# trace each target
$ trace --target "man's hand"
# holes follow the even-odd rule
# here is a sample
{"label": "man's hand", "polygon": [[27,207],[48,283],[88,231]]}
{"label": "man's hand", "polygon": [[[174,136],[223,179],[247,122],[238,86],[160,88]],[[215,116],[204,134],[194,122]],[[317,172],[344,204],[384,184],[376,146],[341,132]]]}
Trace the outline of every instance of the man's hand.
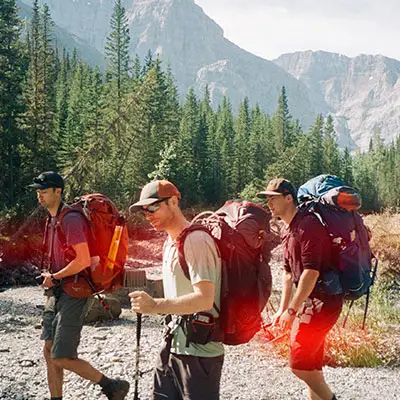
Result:
{"label": "man's hand", "polygon": [[136,313],[149,314],[156,314],[156,306],[157,304],[155,299],[150,296],[150,295],[143,291],[135,291],[128,294],[131,299],[131,311]]}
{"label": "man's hand", "polygon": [[279,309],[278,310],[272,317],[272,326],[280,325],[279,324],[280,318],[283,313],[283,310]]}
{"label": "man's hand", "polygon": [[283,329],[285,330],[289,330],[291,327],[294,320],[296,316],[295,315],[291,316],[286,309],[282,314],[279,319],[279,326]]}
{"label": "man's hand", "polygon": [[43,280],[42,286],[46,288],[50,288],[54,286],[55,286],[51,278],[51,274],[48,272],[44,272],[40,275],[44,277],[44,282]]}

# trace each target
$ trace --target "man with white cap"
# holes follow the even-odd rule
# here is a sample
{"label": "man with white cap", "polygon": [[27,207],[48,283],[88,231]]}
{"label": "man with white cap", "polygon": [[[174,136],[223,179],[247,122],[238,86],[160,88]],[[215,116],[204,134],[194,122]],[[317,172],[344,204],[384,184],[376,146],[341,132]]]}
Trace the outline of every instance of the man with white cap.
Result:
{"label": "man with white cap", "polygon": [[220,380],[224,356],[224,349],[222,343],[212,338],[204,344],[197,343],[194,337],[188,339],[184,325],[180,316],[191,316],[201,312],[218,317],[215,307],[220,307],[221,263],[215,243],[211,236],[203,231],[189,232],[183,244],[185,257],[189,269],[190,281],[185,275],[179,263],[178,246],[180,236],[190,224],[183,214],[179,206],[181,194],[174,184],[165,180],[159,180],[148,183],[142,190],[139,201],[130,207],[131,212],[142,211],[155,230],[168,232],[168,236],[163,249],[163,282],[165,298],[157,299],[153,298],[143,291],[137,291],[130,293],[133,312],[149,314],[168,314],[169,329],[154,372],[153,399],[214,400],[219,399]]}
{"label": "man with white cap", "polygon": [[[267,186],[266,190],[256,194],[261,198],[265,198],[268,206],[273,216],[278,217],[285,223],[281,234],[283,245],[283,285],[280,306],[273,318],[274,324],[278,324],[285,329],[291,329],[290,346],[290,365],[292,372],[308,386],[309,400],[335,400],[336,398],[325,381],[322,371],[325,339],[327,334],[334,325],[340,315],[343,303],[343,294],[329,295],[321,292],[318,287],[318,281],[325,271],[337,268],[337,261],[331,251],[331,242],[326,229],[312,213],[299,211],[297,207],[297,192],[294,186],[287,180],[281,178],[271,180]],[[293,283],[297,288],[292,296]]]}

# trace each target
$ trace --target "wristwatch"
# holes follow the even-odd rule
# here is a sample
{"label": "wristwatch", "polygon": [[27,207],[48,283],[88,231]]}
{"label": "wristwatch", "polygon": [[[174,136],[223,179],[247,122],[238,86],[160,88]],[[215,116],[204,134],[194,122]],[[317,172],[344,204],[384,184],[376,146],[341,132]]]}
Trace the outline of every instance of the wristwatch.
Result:
{"label": "wristwatch", "polygon": [[297,312],[297,311],[292,308],[288,308],[287,311],[290,316],[296,316]]}
{"label": "wristwatch", "polygon": [[50,278],[53,284],[58,284],[59,282],[60,281],[56,279],[52,273],[50,276]]}

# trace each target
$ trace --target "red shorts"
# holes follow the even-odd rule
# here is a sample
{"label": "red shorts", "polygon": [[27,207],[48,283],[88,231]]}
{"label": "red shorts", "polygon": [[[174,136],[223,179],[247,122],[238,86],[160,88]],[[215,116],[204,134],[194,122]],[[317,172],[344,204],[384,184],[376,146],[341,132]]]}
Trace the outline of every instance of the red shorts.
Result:
{"label": "red shorts", "polygon": [[290,341],[290,367],[293,369],[310,371],[317,370],[322,370],[324,353],[324,345],[326,336],[338,320],[343,306],[343,296],[330,296],[323,300],[315,298],[307,299],[292,325]]}

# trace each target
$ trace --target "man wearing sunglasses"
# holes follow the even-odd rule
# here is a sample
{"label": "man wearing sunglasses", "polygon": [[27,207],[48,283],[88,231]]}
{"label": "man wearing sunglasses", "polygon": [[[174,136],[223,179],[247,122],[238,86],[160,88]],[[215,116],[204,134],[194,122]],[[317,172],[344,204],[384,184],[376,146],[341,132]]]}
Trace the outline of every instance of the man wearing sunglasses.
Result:
{"label": "man wearing sunglasses", "polygon": [[[334,261],[331,252],[331,244],[329,235],[316,216],[308,212],[304,213],[297,209],[297,191],[291,183],[284,179],[275,179],[270,181],[265,191],[258,193],[258,197],[265,198],[272,215],[281,219],[284,224],[281,234],[283,245],[283,285],[280,306],[273,318],[273,323],[278,324],[284,329],[291,329],[290,346],[290,366],[293,373],[307,385],[310,400],[336,400],[335,396],[326,383],[322,372],[325,337],[339,317],[343,303],[343,294],[329,295],[322,293],[318,290],[317,281],[323,272],[332,268]],[[293,282],[297,288],[292,296]]]}
{"label": "man wearing sunglasses", "polygon": [[178,260],[178,251],[179,237],[190,224],[183,214],[179,206],[180,192],[171,182],[164,180],[149,182],[142,190],[139,201],[130,207],[130,212],[143,212],[154,229],[167,232],[168,236],[163,249],[163,282],[165,299],[154,299],[143,291],[130,292],[132,311],[138,313],[171,315],[168,332],[155,369],[154,376],[153,399],[158,400],[215,400],[219,399],[219,392],[224,350],[222,343],[212,339],[205,344],[199,344],[188,341],[183,328],[177,321],[181,315],[189,315],[200,312],[206,312],[218,317],[215,307],[220,307],[221,261],[213,239],[204,231],[189,232],[183,244],[185,257],[189,270],[190,280],[186,278]]}
{"label": "man wearing sunglasses", "polygon": [[39,203],[50,213],[45,233],[48,264],[48,272],[41,273],[44,279],[43,284],[47,300],[43,314],[41,339],[45,341],[44,348],[44,355],[46,362],[48,383],[51,396],[51,400],[62,400],[64,370],[69,370],[94,383],[98,383],[109,400],[124,400],[129,390],[129,382],[117,379],[109,379],[87,362],[79,358],[77,350],[79,345],[83,323],[86,311],[87,298],[78,298],[72,297],[63,291],[63,280],[74,276],[92,264],[88,245],[89,229],[84,217],[79,212],[68,212],[61,222],[67,246],[73,249],[75,257],[71,260],[65,256],[65,245],[60,235],[57,218],[64,206],[62,195],[64,188],[64,180],[60,175],[52,171],[47,171],[34,178],[30,187],[35,188]]}

